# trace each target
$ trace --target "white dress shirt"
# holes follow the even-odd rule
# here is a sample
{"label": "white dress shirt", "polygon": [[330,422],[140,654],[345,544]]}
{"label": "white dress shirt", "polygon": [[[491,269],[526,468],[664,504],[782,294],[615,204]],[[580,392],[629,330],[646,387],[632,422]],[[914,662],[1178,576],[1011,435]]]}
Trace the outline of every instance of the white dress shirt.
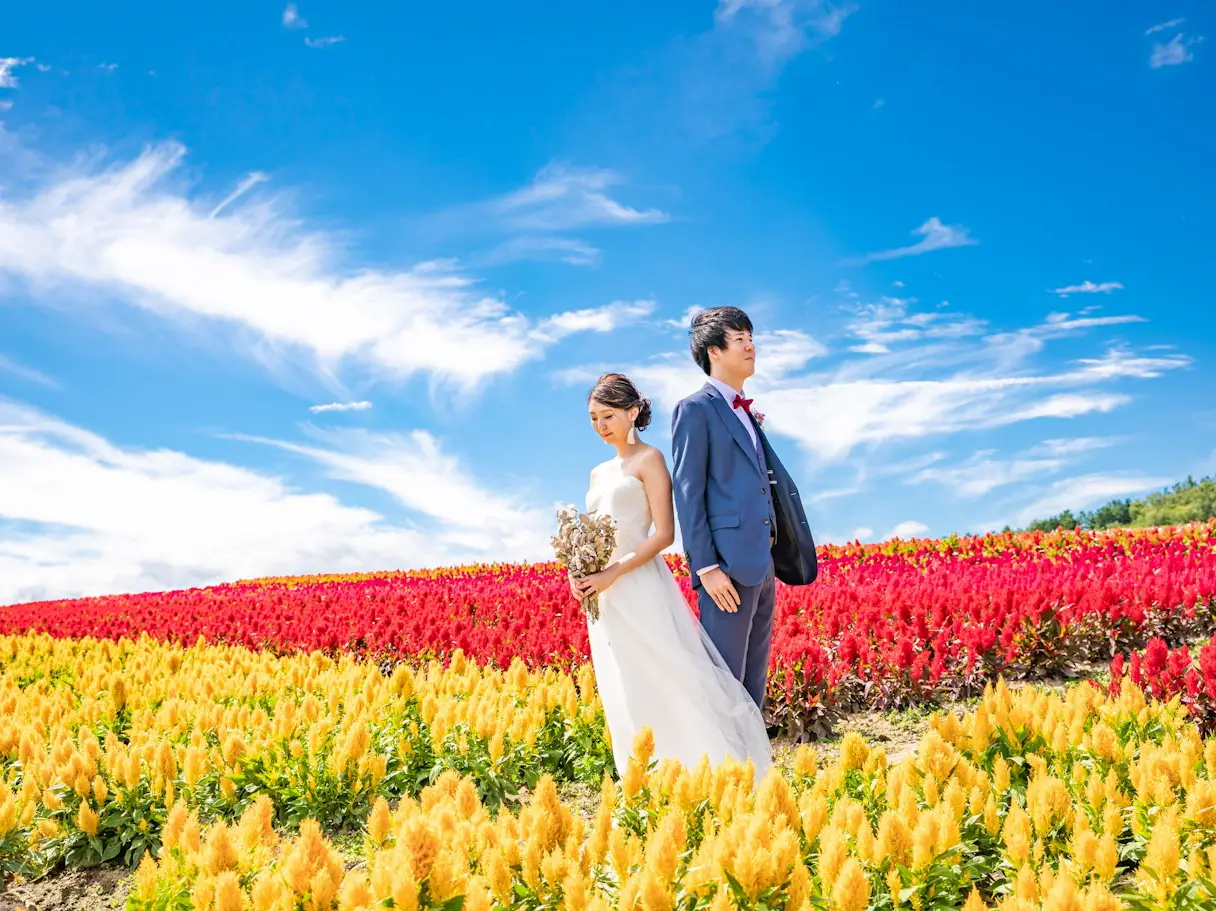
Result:
{"label": "white dress shirt", "polygon": [[742,407],[734,408],[733,403],[737,394],[747,398],[742,392],[738,392],[727,384],[718,379],[711,376],[707,381],[712,385],[722,394],[728,405],[732,406],[733,412],[745,429],[754,446],[759,447],[755,428],[747,413]]}
{"label": "white dress shirt", "polygon": [[[707,381],[718,390],[726,400],[727,404],[732,406],[732,410],[745,429],[754,446],[758,448],[759,445],[755,428],[747,412],[741,407],[734,407],[733,403],[736,395],[743,395],[742,391],[737,391],[724,382],[714,377],[710,376]],[[714,564],[696,570],[697,575],[700,576],[713,569],[718,568],[719,564]]]}

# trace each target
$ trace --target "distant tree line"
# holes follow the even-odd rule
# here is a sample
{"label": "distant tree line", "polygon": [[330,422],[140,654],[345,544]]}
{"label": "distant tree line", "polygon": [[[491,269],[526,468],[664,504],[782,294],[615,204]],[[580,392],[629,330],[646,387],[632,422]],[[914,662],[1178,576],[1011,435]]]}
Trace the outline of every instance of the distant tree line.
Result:
{"label": "distant tree line", "polygon": [[1206,477],[1198,481],[1188,478],[1161,492],[1153,493],[1141,499],[1115,499],[1092,511],[1078,511],[1066,510],[1054,516],[1032,522],[1025,531],[1052,531],[1059,527],[1070,529],[1077,527],[1094,530],[1122,527],[1149,527],[1184,524],[1216,517],[1216,478]]}

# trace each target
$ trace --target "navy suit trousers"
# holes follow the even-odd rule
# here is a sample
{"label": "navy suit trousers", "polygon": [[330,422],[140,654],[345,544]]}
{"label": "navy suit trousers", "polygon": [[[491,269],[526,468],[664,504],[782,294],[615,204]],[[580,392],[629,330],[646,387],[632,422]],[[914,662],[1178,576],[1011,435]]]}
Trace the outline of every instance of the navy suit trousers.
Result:
{"label": "navy suit trousers", "polygon": [[732,583],[740,597],[740,604],[736,613],[726,612],[719,608],[703,588],[697,588],[700,622],[735,677],[740,681],[758,707],[764,708],[775,606],[775,579],[771,564],[764,580],[760,585],[744,586],[732,578]]}

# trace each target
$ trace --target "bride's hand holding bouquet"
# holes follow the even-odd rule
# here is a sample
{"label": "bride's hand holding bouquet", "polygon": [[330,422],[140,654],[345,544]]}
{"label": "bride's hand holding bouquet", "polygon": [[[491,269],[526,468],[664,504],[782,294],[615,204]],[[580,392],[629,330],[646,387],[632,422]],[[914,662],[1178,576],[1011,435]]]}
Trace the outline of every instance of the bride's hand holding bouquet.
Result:
{"label": "bride's hand holding bouquet", "polygon": [[617,574],[608,566],[616,544],[616,525],[611,517],[594,513],[582,513],[571,505],[558,511],[558,531],[551,541],[558,564],[567,569],[572,595],[581,601],[582,608],[593,621],[599,618],[598,594],[612,584]]}

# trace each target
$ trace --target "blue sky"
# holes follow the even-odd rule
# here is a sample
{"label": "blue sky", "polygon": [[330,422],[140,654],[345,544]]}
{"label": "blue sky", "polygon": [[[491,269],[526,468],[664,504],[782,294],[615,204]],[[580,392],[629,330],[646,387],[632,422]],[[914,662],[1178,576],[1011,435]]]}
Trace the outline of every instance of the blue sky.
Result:
{"label": "blue sky", "polygon": [[667,450],[670,407],[702,382],[686,351],[688,312],[724,303],[746,307],[758,327],[760,372],[748,390],[807,499],[815,532],[824,541],[981,531],[1156,488],[1216,469],[1211,289],[1216,283],[1216,96],[1210,3],[1025,3],[998,11],[961,3],[789,0],[552,4],[280,4],[260,2],[103,10],[89,3],[28,4],[5,11],[0,71],[0,601],[196,585],[260,574],[382,569],[479,560],[545,558],[555,505],[581,501],[590,467],[608,455],[585,422],[585,391],[601,369],[625,369],[657,405],[649,440]]}

